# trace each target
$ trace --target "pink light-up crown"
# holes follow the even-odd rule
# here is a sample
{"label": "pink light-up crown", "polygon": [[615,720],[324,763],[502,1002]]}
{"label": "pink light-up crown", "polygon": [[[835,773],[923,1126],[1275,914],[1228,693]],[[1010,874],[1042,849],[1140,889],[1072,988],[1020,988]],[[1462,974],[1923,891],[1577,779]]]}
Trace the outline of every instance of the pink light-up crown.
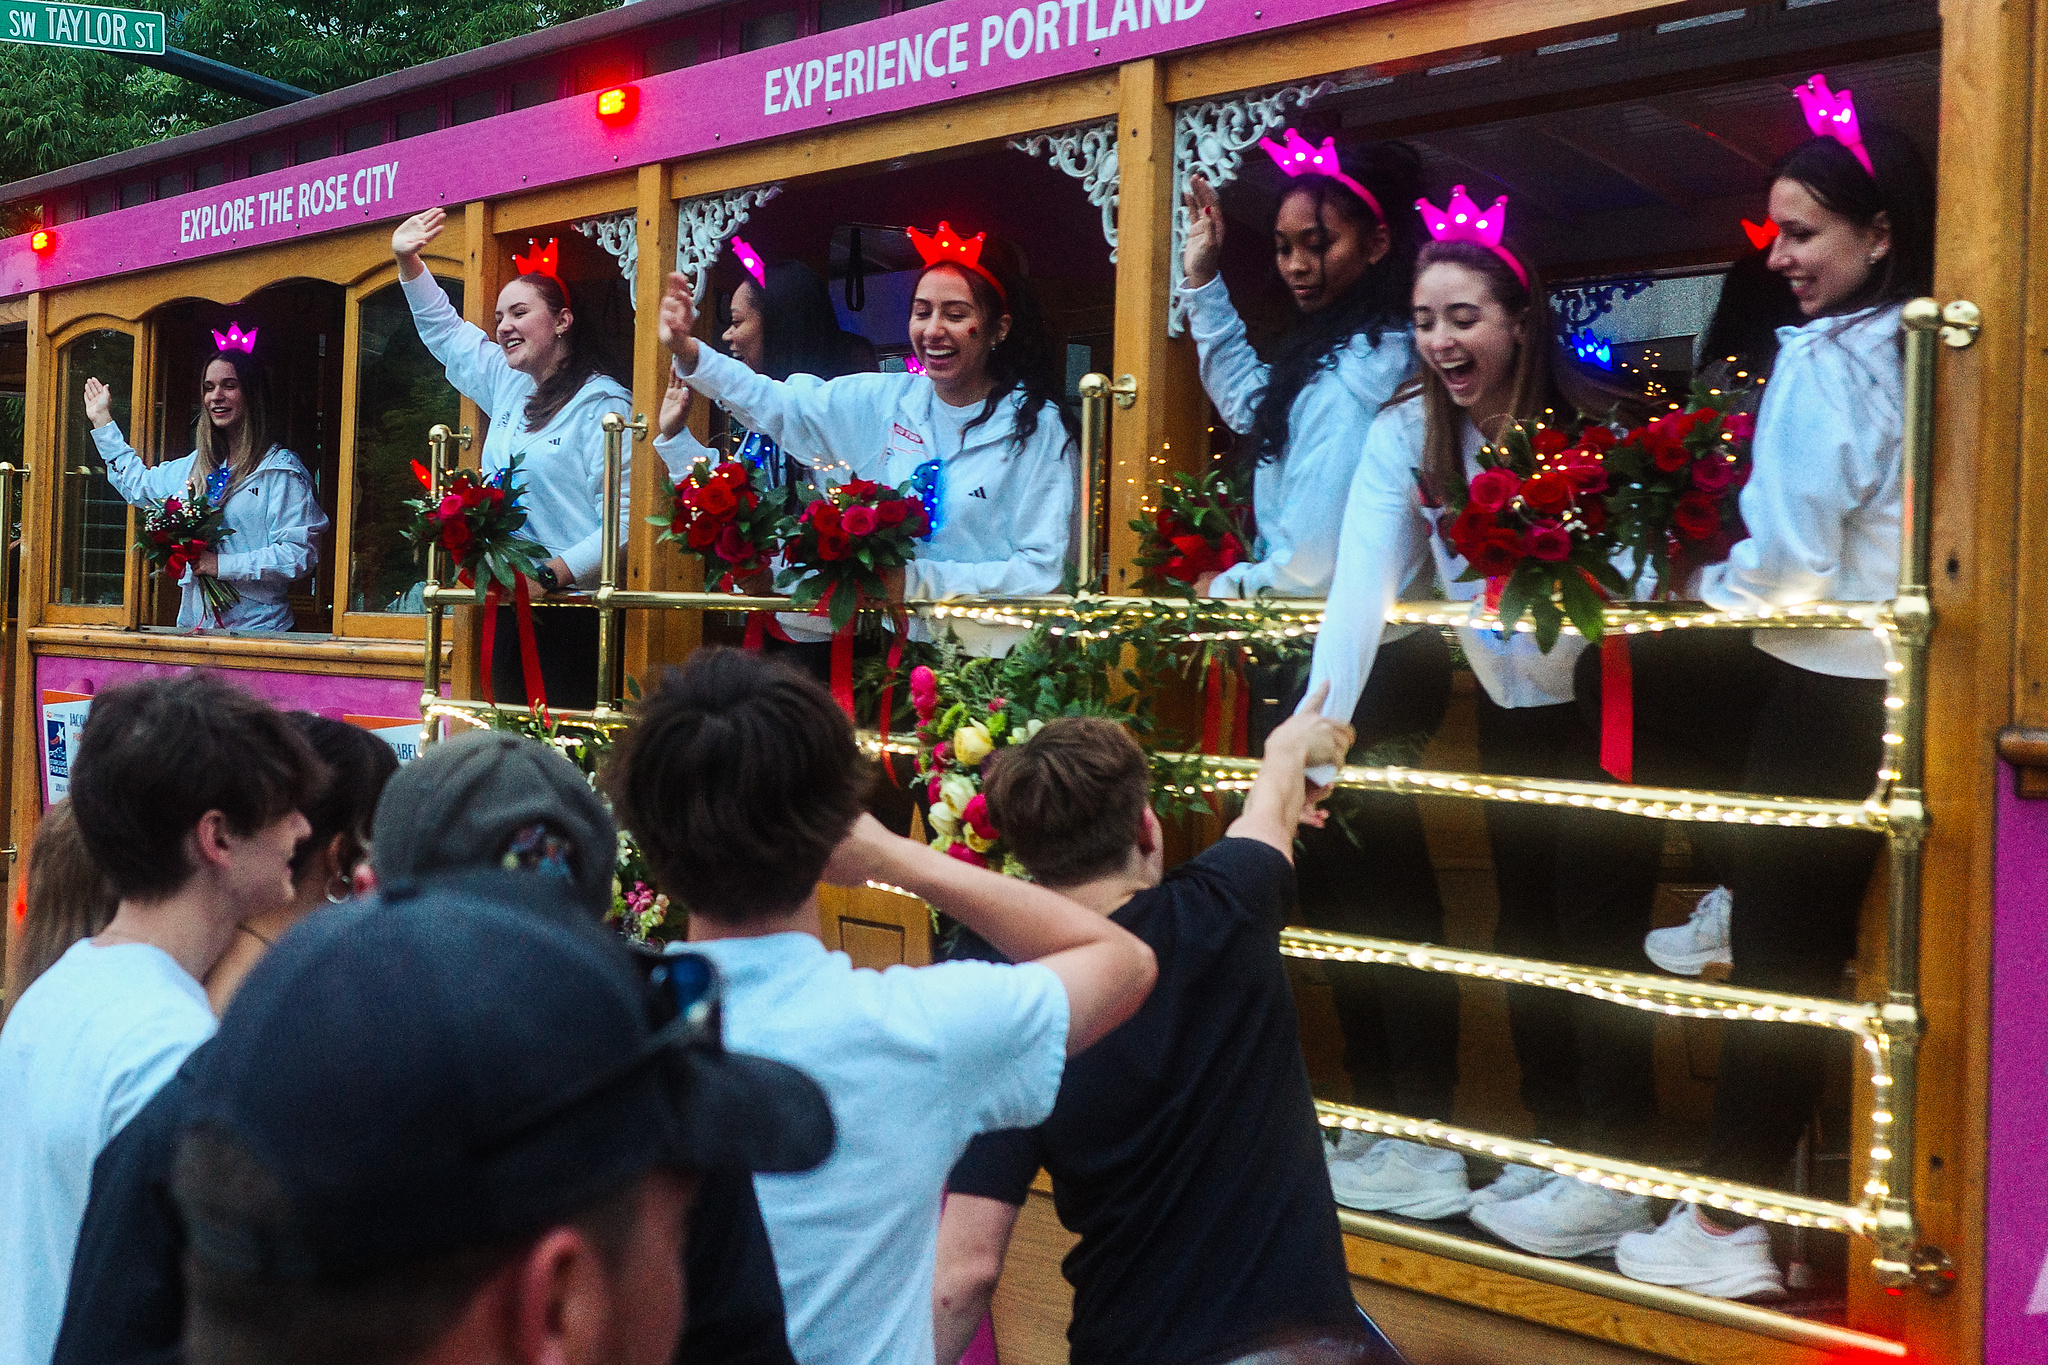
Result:
{"label": "pink light-up crown", "polygon": [[1359,182],[1342,171],[1334,145],[1334,138],[1326,137],[1319,148],[1309,143],[1292,127],[1284,131],[1285,145],[1275,143],[1269,138],[1261,138],[1259,144],[1286,175],[1293,178],[1309,175],[1320,175],[1342,184],[1363,200],[1382,223],[1386,221],[1384,212],[1375,196]]}
{"label": "pink light-up crown", "polygon": [[260,328],[251,328],[245,334],[239,327],[238,322],[232,321],[226,334],[214,329],[211,334],[219,351],[238,350],[246,354],[251,354]]}
{"label": "pink light-up crown", "polygon": [[1502,259],[1526,289],[1529,283],[1527,270],[1502,244],[1508,196],[1501,195],[1491,208],[1482,211],[1468,195],[1464,185],[1456,185],[1446,207],[1439,209],[1426,198],[1416,200],[1417,208],[1431,237],[1438,241],[1467,241],[1486,247]]}
{"label": "pink light-up crown", "polygon": [[765,290],[765,264],[757,252],[742,239],[735,237],[731,239],[733,251],[736,258],[758,286]]}
{"label": "pink light-up crown", "polygon": [[1810,130],[1815,136],[1832,138],[1852,152],[1868,173],[1875,175],[1872,160],[1861,138],[1857,115],[1851,90],[1831,91],[1824,75],[1817,73],[1793,91],[1803,110]]}

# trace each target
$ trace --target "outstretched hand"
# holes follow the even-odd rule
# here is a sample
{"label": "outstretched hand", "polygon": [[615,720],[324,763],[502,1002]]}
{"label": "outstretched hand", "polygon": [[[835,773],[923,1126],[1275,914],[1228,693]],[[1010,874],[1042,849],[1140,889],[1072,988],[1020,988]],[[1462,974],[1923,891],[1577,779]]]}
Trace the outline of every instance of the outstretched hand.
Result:
{"label": "outstretched hand", "polygon": [[1225,231],[1216,191],[1204,177],[1198,174],[1191,178],[1188,191],[1183,195],[1183,204],[1188,213],[1188,223],[1183,252],[1183,276],[1189,287],[1201,287],[1214,279],[1218,272]]}
{"label": "outstretched hand", "polygon": [[687,375],[695,369],[698,359],[698,343],[693,334],[697,316],[692,289],[684,275],[678,272],[670,274],[657,314],[657,338],[661,345],[675,355],[682,373]]}
{"label": "outstretched hand", "polygon": [[112,423],[112,392],[110,387],[95,377],[87,377],[83,387],[83,399],[86,413],[93,427],[97,429]]}
{"label": "outstretched hand", "polygon": [[445,230],[447,216],[445,210],[435,207],[405,219],[393,232],[391,247],[394,256],[400,264],[402,278],[409,280],[417,277],[424,269],[419,253]]}
{"label": "outstretched hand", "polygon": [[658,413],[658,434],[665,439],[674,437],[683,430],[694,395],[682,378],[671,370]]}

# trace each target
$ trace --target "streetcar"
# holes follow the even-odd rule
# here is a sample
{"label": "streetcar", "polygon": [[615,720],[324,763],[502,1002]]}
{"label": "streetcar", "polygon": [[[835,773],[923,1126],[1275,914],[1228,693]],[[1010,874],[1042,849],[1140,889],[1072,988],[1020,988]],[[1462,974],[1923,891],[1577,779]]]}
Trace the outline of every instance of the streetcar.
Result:
{"label": "streetcar", "polygon": [[[1076,580],[1136,596],[1139,531],[1162,477],[1212,468],[1232,447],[1203,393],[1177,290],[1191,178],[1217,185],[1232,231],[1224,271],[1256,337],[1275,328],[1287,302],[1261,253],[1279,177],[1257,144],[1291,126],[1345,144],[1401,140],[1418,151],[1431,194],[1507,195],[1581,353],[1645,396],[1684,395],[1724,272],[1748,247],[1775,160],[1805,135],[1787,91],[1817,71],[1914,139],[1938,175],[1937,295],[1908,315],[1909,455],[1919,461],[1907,581],[1876,623],[1903,657],[1893,775],[1864,816],[1893,849],[1869,891],[1858,957],[1831,1009],[1766,1005],[1711,982],[1612,988],[1657,1016],[1658,1161],[1533,1148],[1506,1046],[1505,981],[1576,993],[1608,988],[1589,967],[1509,963],[1490,952],[1491,894],[1480,806],[1507,786],[1431,775],[1476,774],[1468,677],[1420,764],[1384,784],[1421,793],[1451,942],[1417,951],[1288,931],[1305,1050],[1328,1124],[1545,1164],[1632,1189],[1713,1200],[1762,1218],[1794,1273],[1786,1300],[1737,1303],[1631,1281],[1608,1261],[1530,1256],[1461,1223],[1341,1211],[1357,1298],[1411,1358],[1735,1362],[2048,1360],[2048,1171],[2035,1152],[2048,1093],[2048,668],[2031,599],[2048,586],[2048,350],[2039,345],[2048,132],[2038,97],[2048,6],[1980,0],[1402,0],[642,0],[638,3],[0,189],[0,204],[38,229],[0,242],[0,387],[22,401],[24,448],[0,453],[0,511],[17,548],[5,577],[5,842],[21,850],[65,785],[70,749],[98,688],[179,669],[215,668],[276,703],[350,719],[410,754],[480,709],[480,615],[411,550],[405,530],[418,475],[477,460],[485,415],[450,387],[416,335],[389,245],[397,220],[439,206],[450,219],[425,261],[465,317],[486,327],[516,259],[550,242],[587,320],[613,338],[639,416],[657,410],[670,372],[652,307],[675,270],[713,302],[741,279],[734,239],[767,258],[805,261],[830,282],[840,323],[887,369],[906,366],[904,227],[945,221],[1012,240],[1027,259],[1089,429]],[[185,453],[210,335],[234,327],[261,337],[279,442],[301,455],[329,521],[313,570],[290,589],[291,630],[181,630],[176,590],[145,571],[134,512],[113,489],[92,438],[84,381],[106,382],[121,431],[150,463]],[[1724,1187],[1694,1172],[1723,1020],[1833,1028],[1855,1055],[1781,1188]],[[630,481],[624,540],[585,602],[606,612],[603,711],[706,641],[738,638],[693,558],[657,541],[667,477],[632,421],[608,433]],[[1427,1123],[1347,1105],[1330,988],[1362,960],[1457,974],[1465,1063],[1452,1116]],[[1045,1186],[1033,1193],[996,1299],[993,1338],[1004,1365],[1065,1359],[1064,1233]],[[829,896],[823,937],[865,966],[932,960],[930,916],[909,898],[874,888]],[[1669,824],[1660,913],[1673,920],[1696,895],[1686,833],[1735,806],[1647,812]],[[692,429],[715,443],[720,419],[698,404]]]}

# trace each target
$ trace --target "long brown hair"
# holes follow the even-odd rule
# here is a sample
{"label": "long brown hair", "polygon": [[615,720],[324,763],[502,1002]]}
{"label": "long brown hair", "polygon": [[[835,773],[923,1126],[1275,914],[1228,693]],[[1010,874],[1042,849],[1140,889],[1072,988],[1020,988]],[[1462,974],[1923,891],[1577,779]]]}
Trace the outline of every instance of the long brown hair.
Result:
{"label": "long brown hair", "polygon": [[[188,485],[193,495],[203,494],[216,471],[225,466],[231,470],[229,482],[220,500],[222,504],[255,470],[272,447],[267,384],[262,370],[250,354],[238,349],[215,351],[201,369],[200,405],[194,438],[195,458]],[[231,441],[209,419],[204,402],[205,375],[217,361],[233,368],[243,399],[243,414],[239,429]]]}
{"label": "long brown hair", "polygon": [[[1495,302],[1522,325],[1522,339],[1515,352],[1508,412],[1471,415],[1476,425],[1500,416],[1523,421],[1556,415],[1561,421],[1576,413],[1603,419],[1616,412],[1627,421],[1640,421],[1644,414],[1641,400],[1628,392],[1600,383],[1558,354],[1548,292],[1538,271],[1521,252],[1514,253],[1529,275],[1526,283],[1489,247],[1465,241],[1429,241],[1417,252],[1416,276],[1439,262],[1459,265],[1483,277]],[[1436,497],[1467,486],[1462,440],[1464,411],[1455,404],[1437,371],[1423,361],[1414,376],[1389,399],[1388,407],[1420,394],[1425,418],[1421,470],[1430,492]]]}
{"label": "long brown hair", "polygon": [[562,338],[567,352],[552,372],[539,381],[525,408],[526,430],[535,432],[546,426],[577,394],[593,375],[614,375],[614,368],[595,339],[594,330],[578,321],[567,287],[555,277],[538,271],[520,276],[517,282],[530,286],[550,313],[570,312],[571,321]]}
{"label": "long brown hair", "polygon": [[68,799],[54,804],[39,823],[30,851],[26,877],[25,914],[9,955],[6,1007],[10,1012],[25,990],[73,945],[102,931],[114,916],[119,901],[86,848]]}

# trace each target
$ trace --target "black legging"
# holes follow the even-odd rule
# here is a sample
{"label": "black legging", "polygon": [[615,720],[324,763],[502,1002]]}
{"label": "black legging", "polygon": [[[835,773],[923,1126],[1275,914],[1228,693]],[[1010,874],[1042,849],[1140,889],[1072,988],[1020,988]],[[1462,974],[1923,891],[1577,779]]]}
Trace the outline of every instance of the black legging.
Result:
{"label": "black legging", "polygon": [[[1644,785],[1677,785],[1853,801],[1870,795],[1882,754],[1883,681],[1834,677],[1790,665],[1725,632],[1639,637],[1631,642],[1635,724],[1635,778]],[[1855,954],[1858,911],[1884,841],[1867,831],[1696,825],[1692,829],[1732,894],[1730,984],[1812,996],[1836,996],[1844,964]],[[1724,1028],[1706,1170],[1721,1178],[1777,1186],[1820,1097],[1830,1059],[1843,1055],[1842,1039],[1817,1029],[1730,1021]],[[1632,879],[1644,907],[1655,890],[1655,859],[1648,833],[1637,837],[1631,856],[1607,864],[1603,881],[1612,895],[1624,896]],[[1582,661],[1578,686],[1589,724],[1597,724],[1598,681]]]}
{"label": "black legging", "polygon": [[[541,673],[550,707],[565,709],[590,709],[596,704],[597,676],[598,612],[586,607],[535,607],[531,612]],[[499,704],[520,705],[527,701],[514,606],[498,607],[491,673],[493,696]]]}
{"label": "black legging", "polygon": [[[1301,918],[1310,928],[1439,944],[1443,941],[1443,908],[1418,806],[1412,797],[1378,793],[1347,793],[1343,802],[1349,835],[1334,820],[1324,829],[1301,828],[1296,880]],[[1426,1118],[1448,1118],[1457,1082],[1458,992],[1455,977],[1400,967],[1337,964],[1328,973],[1355,1104]],[[1391,739],[1433,735],[1443,719],[1450,691],[1450,656],[1442,636],[1423,629],[1382,647],[1353,714],[1356,757]],[[1255,698],[1249,728],[1256,752],[1274,727],[1292,713],[1305,691],[1307,668],[1305,664],[1248,669]]]}

